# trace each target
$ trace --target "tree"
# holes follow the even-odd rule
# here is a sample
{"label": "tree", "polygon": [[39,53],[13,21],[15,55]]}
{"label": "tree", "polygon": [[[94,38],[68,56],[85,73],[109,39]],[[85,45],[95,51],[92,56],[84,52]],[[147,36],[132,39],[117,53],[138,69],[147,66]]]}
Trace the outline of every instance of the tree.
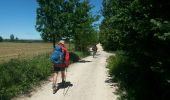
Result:
{"label": "tree", "polygon": [[17,37],[14,39],[17,41],[20,39]]}
{"label": "tree", "polygon": [[0,38],[0,42],[3,42],[3,39],[1,35]]}
{"label": "tree", "polygon": [[10,41],[14,41],[14,37],[15,38],[13,34],[11,34],[10,37]]}
{"label": "tree", "polygon": [[39,5],[37,9],[37,14],[36,27],[37,31],[41,32],[41,36],[43,40],[48,41],[53,41],[53,47],[55,47],[56,38],[57,39],[61,38],[61,36],[60,32],[63,28],[62,29],[62,24],[60,20],[60,15],[62,12],[62,5],[64,2],[64,0],[37,0],[37,1]]}
{"label": "tree", "polygon": [[[101,31],[100,34],[100,38],[104,44],[103,43],[104,47],[112,47],[112,49],[116,46],[115,50],[122,50],[126,53],[126,57],[130,57],[128,64],[129,65],[131,64],[131,66],[127,66],[121,63],[119,67],[123,68],[118,70],[115,74],[115,78],[120,82],[120,88],[119,92],[123,90],[121,97],[122,98],[130,100],[142,100],[146,98],[152,100],[150,99],[159,100],[166,100],[170,99],[170,93],[169,88],[170,90],[170,85],[167,81],[170,77],[169,71],[170,59],[170,26],[169,28],[170,22],[170,12],[166,9],[170,9],[170,1],[165,0],[159,1],[161,0],[152,0],[148,1],[138,0],[104,0],[103,5],[104,9],[103,10],[104,19],[100,27]],[[156,98],[152,95],[157,95]],[[130,78],[134,76],[137,78]],[[131,69],[132,65],[134,67]]]}
{"label": "tree", "polygon": [[81,50],[86,51],[87,46],[91,44],[95,44],[93,43],[97,42],[97,30],[95,30],[95,29],[92,25],[94,21],[96,21],[98,16],[92,16],[92,14],[90,12],[92,8],[92,5],[90,5],[89,1],[85,0],[85,1],[76,4],[77,10],[76,8],[73,21],[73,27],[75,27],[73,31],[74,34],[73,37],[75,41],[75,44],[76,50]]}
{"label": "tree", "polygon": [[[71,37],[71,39],[74,39],[75,46],[77,50],[85,50],[85,47],[90,43],[89,38],[90,36],[92,41],[93,39],[92,35],[94,35],[95,31],[92,25],[93,22],[95,21],[93,16],[90,14],[91,6],[87,0],[80,2],[80,0],[37,0],[39,6],[37,9],[37,13],[36,28],[41,34],[42,39],[46,41],[53,41],[53,46],[55,46],[56,39],[57,40],[58,40],[62,38],[66,38],[68,41]],[[88,41],[88,43],[85,42]]]}

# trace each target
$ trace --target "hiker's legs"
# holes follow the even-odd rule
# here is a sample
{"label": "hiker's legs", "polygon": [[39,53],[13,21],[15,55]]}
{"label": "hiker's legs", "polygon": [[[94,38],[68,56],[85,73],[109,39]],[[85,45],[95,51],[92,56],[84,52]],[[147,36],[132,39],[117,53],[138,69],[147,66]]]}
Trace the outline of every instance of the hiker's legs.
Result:
{"label": "hiker's legs", "polygon": [[62,82],[66,81],[65,80],[65,76],[66,78],[65,73],[65,68],[61,68],[61,74]]}
{"label": "hiker's legs", "polygon": [[55,89],[56,87],[57,80],[58,74],[58,73],[60,69],[54,65],[54,70],[53,79],[52,88]]}
{"label": "hiker's legs", "polygon": [[93,51],[93,59],[96,53],[96,51]]}
{"label": "hiker's legs", "polygon": [[93,59],[94,57],[94,50],[93,52]]}
{"label": "hiker's legs", "polygon": [[56,92],[57,87],[56,84],[57,82],[58,72],[54,72],[53,79],[52,88],[53,90],[53,94],[57,93]]}
{"label": "hiker's legs", "polygon": [[57,81],[58,73],[59,72],[55,72],[53,76],[53,85],[55,85]]}

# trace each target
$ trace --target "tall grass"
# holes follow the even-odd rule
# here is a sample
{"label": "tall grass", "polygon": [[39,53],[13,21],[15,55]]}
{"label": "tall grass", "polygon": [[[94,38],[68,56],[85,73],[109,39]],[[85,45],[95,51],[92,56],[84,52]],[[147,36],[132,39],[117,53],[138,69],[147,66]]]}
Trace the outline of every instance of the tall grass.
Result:
{"label": "tall grass", "polygon": [[29,92],[32,87],[37,84],[38,84],[39,81],[42,80],[46,79],[51,73],[51,67],[49,59],[48,60],[49,56],[48,54],[43,54],[45,55],[42,55],[35,57],[34,58],[25,60],[13,59],[8,62],[4,63],[0,65],[0,74],[1,72],[0,79],[0,99],[3,100],[10,99],[10,98],[20,94],[23,94]]}

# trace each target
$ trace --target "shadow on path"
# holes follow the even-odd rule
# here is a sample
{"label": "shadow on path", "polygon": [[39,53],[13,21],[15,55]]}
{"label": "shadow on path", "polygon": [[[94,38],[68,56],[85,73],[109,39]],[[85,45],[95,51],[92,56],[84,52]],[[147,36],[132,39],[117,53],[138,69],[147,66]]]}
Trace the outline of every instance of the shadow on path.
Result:
{"label": "shadow on path", "polygon": [[77,61],[80,63],[92,62],[93,61],[82,60]]}
{"label": "shadow on path", "polygon": [[73,85],[71,82],[67,82],[63,83],[61,81],[60,84],[59,82],[56,90],[55,93],[59,90],[62,89],[64,89],[63,93],[64,97],[67,93],[70,87],[74,86]]}

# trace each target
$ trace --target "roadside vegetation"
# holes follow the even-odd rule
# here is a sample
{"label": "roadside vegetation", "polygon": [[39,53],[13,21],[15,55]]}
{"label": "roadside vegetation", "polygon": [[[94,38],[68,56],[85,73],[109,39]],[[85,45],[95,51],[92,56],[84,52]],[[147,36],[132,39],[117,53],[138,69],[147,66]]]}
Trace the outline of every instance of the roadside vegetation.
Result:
{"label": "roadside vegetation", "polygon": [[170,9],[170,1],[165,0],[159,1],[161,0],[152,0],[148,1],[138,0],[128,0],[124,1],[120,0],[103,0],[103,8],[102,12],[104,17],[104,19],[100,27],[100,40],[105,50],[109,50],[116,51],[116,56],[113,56],[108,59],[108,63],[107,67],[110,69],[110,73],[114,82],[117,83],[118,88],[116,93],[120,96],[118,100],[170,100],[170,50],[170,12],[166,9]]}
{"label": "roadside vegetation", "polygon": [[43,54],[45,55],[40,55],[36,57],[34,57],[30,59],[11,59],[10,61],[0,64],[0,74],[1,72],[0,79],[0,88],[1,88],[0,92],[0,96],[1,100],[5,100],[12,99],[10,98],[20,94],[24,94],[30,92],[31,88],[33,88],[33,86],[37,85],[39,81],[46,79],[51,73],[51,67],[49,59],[49,54]]}

